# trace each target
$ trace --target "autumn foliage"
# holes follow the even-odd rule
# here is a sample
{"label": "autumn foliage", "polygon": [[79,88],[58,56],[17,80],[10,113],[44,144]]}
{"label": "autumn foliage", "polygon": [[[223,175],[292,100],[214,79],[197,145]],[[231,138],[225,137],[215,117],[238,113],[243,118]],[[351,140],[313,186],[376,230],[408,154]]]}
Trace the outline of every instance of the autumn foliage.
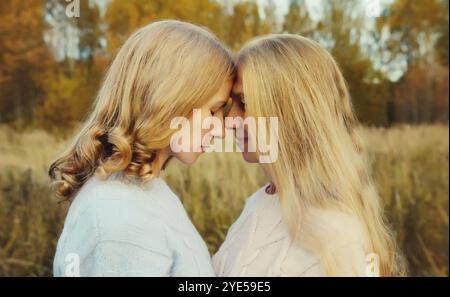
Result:
{"label": "autumn foliage", "polygon": [[95,1],[79,0],[80,18],[69,18],[65,13],[68,2],[61,0],[38,0],[28,1],[13,0],[0,2],[0,122],[8,123],[17,127],[38,126],[54,132],[69,128],[84,118],[94,99],[106,67],[120,46],[134,30],[154,20],[171,18],[188,21],[207,27],[235,52],[246,42],[256,36],[271,33],[287,32],[300,34],[317,40],[330,50],[338,62],[348,83],[354,105],[359,118],[363,123],[386,126],[396,122],[422,123],[427,122],[448,122],[448,1],[439,0],[425,1],[396,0],[386,7],[380,16],[373,20],[368,17],[360,1],[353,0],[339,1],[322,1],[321,17],[313,17],[303,0],[291,1],[288,12],[281,17],[275,13],[277,8],[271,1],[263,7],[255,1],[173,0],[112,0],[103,5]]}

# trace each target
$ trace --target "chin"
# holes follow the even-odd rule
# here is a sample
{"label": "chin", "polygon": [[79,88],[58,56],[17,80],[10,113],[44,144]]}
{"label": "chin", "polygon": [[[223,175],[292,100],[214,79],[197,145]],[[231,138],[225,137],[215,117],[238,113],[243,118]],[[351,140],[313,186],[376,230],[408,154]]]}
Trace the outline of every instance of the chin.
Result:
{"label": "chin", "polygon": [[258,158],[255,153],[243,152],[242,154],[245,161],[249,163],[259,163]]}
{"label": "chin", "polygon": [[190,165],[194,164],[196,160],[197,160],[201,153],[184,153],[177,156],[177,159],[183,163],[183,164]]}

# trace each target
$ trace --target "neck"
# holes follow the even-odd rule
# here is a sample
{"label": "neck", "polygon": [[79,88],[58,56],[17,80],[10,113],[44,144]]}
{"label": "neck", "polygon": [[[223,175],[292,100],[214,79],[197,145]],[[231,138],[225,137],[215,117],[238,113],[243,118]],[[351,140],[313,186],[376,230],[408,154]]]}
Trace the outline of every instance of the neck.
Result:
{"label": "neck", "polygon": [[164,166],[166,162],[167,162],[171,155],[171,152],[169,147],[162,149],[157,151],[155,160],[152,163],[152,169],[153,173],[155,176],[159,176],[161,171],[164,169]]}

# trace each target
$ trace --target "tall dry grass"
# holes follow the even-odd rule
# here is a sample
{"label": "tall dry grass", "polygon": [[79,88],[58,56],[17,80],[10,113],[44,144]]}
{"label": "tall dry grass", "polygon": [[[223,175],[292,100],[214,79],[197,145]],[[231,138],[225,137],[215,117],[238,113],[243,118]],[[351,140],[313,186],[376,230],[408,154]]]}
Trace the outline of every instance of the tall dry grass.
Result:
{"label": "tall dry grass", "polygon": [[[386,205],[387,215],[396,233],[397,239],[409,262],[411,275],[419,276],[428,275],[448,276],[448,235],[449,151],[448,124],[427,126],[400,126],[388,129],[374,128],[363,128],[372,164],[374,178]],[[67,204],[57,202],[48,191],[46,174],[48,163],[64,149],[64,141],[56,138],[43,131],[16,132],[3,126],[0,131],[0,276],[44,276],[52,274],[52,260],[56,242],[63,225]],[[244,163],[239,153],[204,154],[193,166],[185,166],[176,161],[172,162],[164,173],[164,177],[181,198],[192,220],[206,241],[211,252],[215,251],[223,240],[229,226],[239,215],[246,197],[267,181],[258,165]]]}

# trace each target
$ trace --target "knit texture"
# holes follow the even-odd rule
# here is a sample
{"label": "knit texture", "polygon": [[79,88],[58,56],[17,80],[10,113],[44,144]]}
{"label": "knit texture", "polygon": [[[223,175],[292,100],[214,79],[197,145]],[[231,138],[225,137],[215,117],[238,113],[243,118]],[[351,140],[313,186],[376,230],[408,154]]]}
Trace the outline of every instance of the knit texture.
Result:
{"label": "knit texture", "polygon": [[142,185],[125,179],[118,173],[103,181],[93,177],[82,187],[69,208],[62,233],[58,241],[54,262],[54,276],[214,276],[210,255],[205,243],[191,222],[180,200],[160,177]]}
{"label": "knit texture", "polygon": [[[217,276],[232,276],[236,277],[249,276],[325,276],[325,270],[319,257],[314,252],[292,242],[288,233],[287,227],[282,220],[279,198],[277,194],[270,195],[265,192],[266,185],[260,189],[247,199],[244,209],[238,219],[230,228],[224,242],[218,251],[213,257],[213,265]],[[332,256],[343,276],[365,276],[366,264],[366,257],[363,246],[361,226],[349,216],[334,211],[315,209],[312,213],[318,225],[325,228],[317,227],[316,231],[329,233],[329,243],[333,248]]]}

